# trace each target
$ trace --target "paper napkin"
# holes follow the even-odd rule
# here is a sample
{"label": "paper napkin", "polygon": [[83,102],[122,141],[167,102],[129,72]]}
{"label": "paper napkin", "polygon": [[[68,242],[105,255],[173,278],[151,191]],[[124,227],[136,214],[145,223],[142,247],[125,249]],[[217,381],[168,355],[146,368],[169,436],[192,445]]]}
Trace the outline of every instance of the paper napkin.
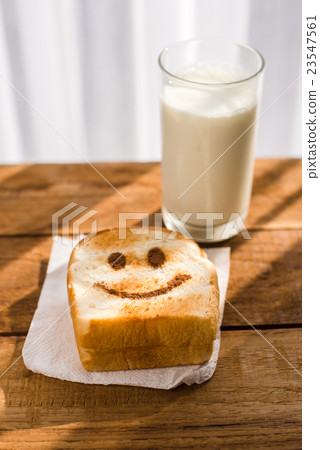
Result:
{"label": "paper napkin", "polygon": [[215,264],[217,270],[220,290],[220,308],[219,331],[214,344],[213,356],[210,360],[200,365],[192,365],[162,368],[119,371],[87,372],[82,366],[76,345],[71,316],[69,310],[66,279],[68,262],[72,249],[72,240],[68,246],[65,239],[62,243],[54,241],[51,253],[46,276],[40,297],[22,352],[25,365],[31,371],[64,380],[92,384],[109,384],[140,386],[161,389],[171,389],[183,383],[190,385],[194,383],[199,384],[209,379],[214,373],[217,363],[221,338],[220,333],[220,326],[222,322],[226,292],[228,283],[230,262],[230,248],[219,248],[205,249],[209,259]]}

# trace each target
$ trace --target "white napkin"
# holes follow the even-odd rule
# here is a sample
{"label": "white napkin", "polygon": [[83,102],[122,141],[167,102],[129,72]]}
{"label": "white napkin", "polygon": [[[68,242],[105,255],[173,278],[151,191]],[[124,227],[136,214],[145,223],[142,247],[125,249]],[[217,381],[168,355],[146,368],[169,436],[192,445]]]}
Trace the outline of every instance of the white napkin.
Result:
{"label": "white napkin", "polygon": [[183,383],[190,385],[194,383],[199,384],[211,378],[216,367],[220,345],[220,327],[222,320],[226,293],[229,275],[230,257],[230,248],[215,248],[206,250],[209,258],[215,265],[218,273],[220,292],[220,310],[219,331],[214,344],[213,357],[201,365],[193,365],[162,368],[119,371],[93,372],[87,372],[82,366],[76,345],[68,303],[66,280],[68,262],[72,248],[72,240],[68,246],[64,238],[64,244],[54,241],[45,280],[37,307],[22,352],[23,357],[26,367],[34,372],[65,380],[93,384],[111,384],[141,386],[162,389],[171,389]]}

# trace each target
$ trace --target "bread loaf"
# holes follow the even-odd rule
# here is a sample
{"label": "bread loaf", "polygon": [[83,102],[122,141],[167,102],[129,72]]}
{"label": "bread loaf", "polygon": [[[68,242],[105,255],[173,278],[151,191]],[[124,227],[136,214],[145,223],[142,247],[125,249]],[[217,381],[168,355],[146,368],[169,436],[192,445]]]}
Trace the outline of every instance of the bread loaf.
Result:
{"label": "bread loaf", "polygon": [[[126,229],[126,239],[119,239],[119,229],[101,231],[87,242],[82,241],[73,251],[70,259],[68,271],[68,289],[69,301],[79,355],[84,368],[89,371],[137,369],[202,363],[211,357],[218,326],[218,312],[219,300],[217,274],[213,265],[196,243],[178,234],[174,239],[169,239],[170,230],[152,229],[146,234],[136,234]],[[162,239],[158,237],[162,231]]]}

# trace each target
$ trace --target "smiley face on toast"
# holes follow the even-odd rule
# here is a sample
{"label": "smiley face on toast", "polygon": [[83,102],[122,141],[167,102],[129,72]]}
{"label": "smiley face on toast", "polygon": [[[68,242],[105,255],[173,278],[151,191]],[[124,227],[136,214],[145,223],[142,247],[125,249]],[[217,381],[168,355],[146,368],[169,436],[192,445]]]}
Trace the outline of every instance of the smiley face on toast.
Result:
{"label": "smiley face on toast", "polygon": [[[164,295],[188,280],[191,279],[191,275],[187,274],[177,274],[166,283],[163,287],[143,292],[131,292],[120,290],[110,287],[104,282],[99,282],[95,283],[95,286],[103,289],[110,294],[116,296],[123,298],[135,299],[148,298],[154,297],[160,295]],[[153,247],[148,251],[147,258],[148,264],[155,269],[160,268],[165,264],[166,260],[164,252],[158,247]],[[114,252],[108,256],[108,262],[114,270],[119,270],[125,268],[126,264],[126,257],[124,253]]]}
{"label": "smiley face on toast", "polygon": [[86,370],[118,370],[188,364],[200,364],[210,358],[218,327],[219,305],[219,296],[217,276],[214,266],[195,242],[177,234],[174,239],[170,239],[170,230],[152,229],[146,234],[139,234],[128,230],[125,239],[120,238],[120,230],[103,230],[86,242],[82,241],[79,246],[74,249],[70,258],[68,272],[68,294],[75,335],[81,361]]}

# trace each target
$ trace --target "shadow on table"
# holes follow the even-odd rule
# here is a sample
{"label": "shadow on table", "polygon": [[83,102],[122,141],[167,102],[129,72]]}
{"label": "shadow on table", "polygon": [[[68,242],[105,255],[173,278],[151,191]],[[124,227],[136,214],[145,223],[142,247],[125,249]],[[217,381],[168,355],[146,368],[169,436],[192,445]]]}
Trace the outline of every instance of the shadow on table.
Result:
{"label": "shadow on table", "polygon": [[[8,423],[2,428],[24,429],[72,424],[79,422],[103,422],[107,421],[110,425],[130,422],[131,427],[142,418],[155,416],[161,411],[170,410],[170,405],[180,401],[183,409],[183,399],[194,395],[199,390],[206,389],[207,383],[214,383],[214,378],[203,385],[188,387],[184,385],[170,391],[165,391],[125,386],[111,386],[89,385],[67,382],[42,376],[28,371],[24,366],[21,357],[18,362],[0,379],[4,396],[4,406],[1,413],[8,418]],[[300,243],[295,243],[293,247],[271,264],[270,270],[261,274],[254,280],[244,287],[242,292],[252,292],[252,303],[257,287],[274,276],[280,269],[300,247]],[[10,314],[14,317],[22,312],[26,303],[39,294],[45,271],[45,260],[39,275],[40,284],[38,289],[17,302],[10,307]],[[16,342],[9,366],[20,356],[24,338],[16,338]],[[276,281],[272,285],[272,294],[275,298],[281,291],[281,280],[278,276]],[[234,248],[245,243],[240,236],[225,244]],[[14,421],[14,415],[18,413],[18,421]],[[295,281],[289,278],[286,283]],[[277,304],[271,312],[277,309]],[[272,213],[277,215],[277,210]],[[241,296],[241,290],[238,295]],[[218,362],[217,373],[219,369]]]}
{"label": "shadow on table", "polygon": [[299,188],[284,200],[284,201],[277,205],[269,211],[268,211],[260,217],[258,219],[255,223],[255,226],[262,226],[266,223],[269,222],[276,217],[277,217],[277,215],[281,213],[288,207],[295,203],[296,201],[301,199],[302,193],[302,189],[300,186]]}
{"label": "shadow on table", "polygon": [[[32,235],[51,234],[52,224],[52,215],[71,202],[75,202],[79,206],[85,206],[90,209],[94,209],[101,201],[113,197],[112,208],[115,213],[122,208],[124,200],[118,192],[127,191],[125,195],[130,196],[130,187],[140,177],[151,174],[147,181],[152,186],[153,172],[159,166],[155,163],[110,163],[106,164],[100,163],[95,165],[101,176],[88,164],[37,164],[23,165],[17,173],[3,178],[0,184],[0,198],[3,197],[2,214],[0,220],[0,233],[8,235]],[[70,221],[70,226],[82,215],[78,215]],[[73,210],[71,210],[60,217],[60,225],[63,218]],[[118,193],[112,186],[116,187]]]}
{"label": "shadow on table", "polygon": [[254,178],[253,191],[253,195],[262,194],[260,193],[270,188],[270,186],[276,182],[280,177],[284,175],[293,168],[296,167],[300,160],[296,159],[278,159],[272,168],[268,170],[263,172],[263,175],[255,176]]}
{"label": "shadow on table", "polygon": [[[10,289],[14,290],[14,298],[10,299],[3,307],[2,320],[0,315],[0,332],[22,333],[27,331],[25,324],[24,316],[29,314],[28,325],[34,312],[43,282],[49,257],[51,244],[51,228],[52,214],[72,202],[92,208],[100,205],[102,200],[109,201],[111,195],[115,197],[111,199],[114,210],[124,201],[89,165],[83,164],[29,164],[7,169],[9,175],[0,171],[0,201],[4,201],[0,220],[0,254],[2,255],[0,263],[0,284],[11,283]],[[153,183],[154,170],[158,170],[158,165],[154,163],[139,164],[117,163],[103,164],[96,164],[102,174],[113,182],[120,189],[128,189],[140,177],[147,183]],[[34,263],[38,270],[39,263],[36,256],[28,257],[35,247],[46,258],[41,261],[38,288],[34,289],[35,284],[34,280],[35,274],[30,265]],[[24,263],[30,266],[30,278],[18,273]],[[74,221],[80,219],[81,213],[69,221],[69,230],[72,228]],[[60,224],[65,216],[78,208],[76,206],[60,217]],[[12,264],[12,271],[6,271],[6,267]],[[108,213],[102,204],[104,214]],[[21,291],[21,297],[15,300]],[[47,248],[45,242],[49,240]]]}
{"label": "shadow on table", "polygon": [[[25,368],[21,357],[16,364],[4,375],[1,381],[2,389],[5,398],[4,407],[0,412],[0,416],[7,417],[9,428],[24,429],[52,426],[58,426],[71,424],[79,422],[106,422],[113,423],[138,421],[142,418],[155,416],[176,402],[193,395],[197,390],[205,388],[206,384],[189,386],[183,385],[169,391],[129,386],[116,386],[90,385],[59,380],[34,373]],[[18,338],[10,364],[18,358],[25,338]],[[0,434],[5,431],[3,426]]]}
{"label": "shadow on table", "polygon": [[[256,327],[263,326],[266,324],[286,326],[300,325],[302,320],[301,312],[302,290],[301,285],[302,267],[302,256],[301,239],[297,239],[290,248],[277,259],[269,264],[267,268],[258,274],[251,282],[247,284],[240,290],[236,290],[231,297],[226,296],[232,307],[227,303],[225,308],[224,321],[230,323],[237,323],[241,326],[250,326],[251,323]],[[247,323],[240,315],[244,309],[243,305],[245,305]],[[240,312],[238,313],[234,310],[232,306]]]}
{"label": "shadow on table", "polygon": [[6,313],[3,324],[0,316],[0,331],[4,326],[10,330],[12,330],[12,333],[18,335],[22,333],[26,334],[28,330],[35,310],[37,306],[41,291],[44,281],[46,274],[48,264],[48,260],[42,260],[40,264],[40,268],[38,276],[38,286],[26,295],[11,303]]}
{"label": "shadow on table", "polygon": [[[71,438],[76,435],[77,431],[85,433],[90,429],[89,422],[108,429],[119,430],[119,434],[127,429],[135,430],[136,425],[142,432],[147,423],[154,428],[162,425],[157,423],[160,412],[162,417],[168,417],[166,424],[170,423],[170,411],[175,403],[179,404],[182,416],[184,409],[201,399],[201,415],[196,417],[197,423],[207,414],[206,402],[214,402],[215,398],[209,398],[202,392],[209,392],[208,388],[218,376],[220,385],[224,383],[219,377],[219,360],[217,370],[212,379],[201,385],[194,385],[190,387],[183,385],[175,389],[167,391],[126,386],[112,386],[90,385],[67,382],[33,373],[25,368],[21,357],[1,379],[2,392],[4,397],[1,411],[3,425],[0,434],[19,429],[24,430],[36,428],[59,427],[56,431],[58,441],[61,434],[61,443],[67,437]],[[296,243],[275,262],[270,269],[244,288],[246,292],[252,290],[252,286],[262,285],[267,278],[273,276],[277,271],[299,248],[300,243]],[[18,337],[7,338],[13,340],[10,361],[5,362],[9,366],[20,356],[24,338]],[[273,287],[272,295],[276,298],[281,287],[279,277]],[[233,385],[228,382],[226,390],[239,389],[238,385]],[[241,354],[233,348],[234,357],[242,358]],[[240,368],[245,363],[242,359],[235,363]],[[63,425],[73,424],[72,429],[64,430]],[[250,353],[250,365],[254,364],[253,358],[254,354]],[[224,349],[224,357],[228,358],[229,349]],[[278,307],[276,302],[272,312]],[[295,280],[283,280],[288,283]],[[234,381],[238,377],[234,374]],[[265,395],[262,389],[261,396]],[[245,345],[245,339],[241,345]]]}

